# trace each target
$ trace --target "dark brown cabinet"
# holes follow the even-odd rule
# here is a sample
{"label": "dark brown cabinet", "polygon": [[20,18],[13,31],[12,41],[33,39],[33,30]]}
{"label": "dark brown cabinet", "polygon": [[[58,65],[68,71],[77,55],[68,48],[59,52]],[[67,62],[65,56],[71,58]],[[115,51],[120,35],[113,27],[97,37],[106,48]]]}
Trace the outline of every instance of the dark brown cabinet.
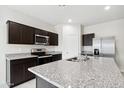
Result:
{"label": "dark brown cabinet", "polygon": [[33,74],[27,70],[29,69],[27,68],[31,67],[36,66],[37,62],[37,58],[26,58],[24,59],[19,59],[7,61],[6,65],[7,65],[6,71],[7,71],[6,77],[7,85],[8,83],[9,87],[12,87],[22,83],[29,80],[34,78],[35,77],[34,74]]}
{"label": "dark brown cabinet", "polygon": [[9,21],[7,22],[8,26],[8,32],[9,30],[8,35],[8,43],[11,44],[34,44],[34,28],[32,28],[32,27],[17,23],[15,22]]}
{"label": "dark brown cabinet", "polygon": [[63,59],[62,58],[62,54],[55,54],[53,55],[52,55],[48,57],[38,58],[37,57],[27,58],[18,59],[8,60],[7,58],[6,63],[6,81],[9,87],[13,87],[20,84],[32,79],[35,78],[35,75],[33,74],[29,71],[28,72],[28,68],[33,67],[37,65],[40,65],[52,62],[59,60]]}
{"label": "dark brown cabinet", "polygon": [[52,61],[62,60],[60,59],[62,59],[62,54],[56,54],[52,56]]}
{"label": "dark brown cabinet", "polygon": [[48,33],[49,37],[49,45],[55,46],[58,45],[58,34],[50,32]]}
{"label": "dark brown cabinet", "polygon": [[62,54],[55,54],[50,57],[40,58],[38,60],[38,65],[40,65],[52,62],[59,60],[63,59],[62,58]]}
{"label": "dark brown cabinet", "polygon": [[26,26],[23,25],[21,33],[21,44],[34,44],[34,28]]}
{"label": "dark brown cabinet", "polygon": [[10,68],[10,76],[11,74],[10,79],[10,83],[11,85],[9,86],[13,86],[20,83],[24,81],[25,79],[24,74],[25,76],[25,71],[24,62],[23,64],[22,60],[18,60],[14,61],[14,59],[10,64],[11,68],[10,66],[11,70]]}
{"label": "dark brown cabinet", "polygon": [[48,36],[48,32],[44,30],[39,29],[35,29],[35,34],[46,36]]}
{"label": "dark brown cabinet", "polygon": [[82,41],[83,41],[82,45],[85,46],[92,46],[92,40],[95,36],[95,34],[93,33],[89,34],[86,34],[82,35]]}
{"label": "dark brown cabinet", "polygon": [[15,22],[11,21],[7,21],[8,29],[8,43],[11,44],[35,44],[35,34],[46,36],[49,36],[49,44],[47,45],[53,46],[57,46],[58,44],[58,34],[46,31],[46,30],[39,29],[29,26],[25,25]]}
{"label": "dark brown cabinet", "polygon": [[35,77],[34,74],[33,74],[27,70],[29,69],[27,68],[31,67],[36,66],[37,62],[37,58],[29,58],[31,59],[26,59],[25,62],[24,67],[25,67],[24,71],[25,69],[25,76],[24,76],[26,81],[31,79]]}
{"label": "dark brown cabinet", "polygon": [[39,58],[38,61],[38,65],[47,64],[45,63],[50,63],[51,61],[51,57],[46,57],[44,58]]}
{"label": "dark brown cabinet", "polygon": [[11,44],[21,44],[21,31],[22,29],[20,25],[14,22],[9,21],[7,22],[8,26],[8,32],[9,30],[8,35],[8,43]]}

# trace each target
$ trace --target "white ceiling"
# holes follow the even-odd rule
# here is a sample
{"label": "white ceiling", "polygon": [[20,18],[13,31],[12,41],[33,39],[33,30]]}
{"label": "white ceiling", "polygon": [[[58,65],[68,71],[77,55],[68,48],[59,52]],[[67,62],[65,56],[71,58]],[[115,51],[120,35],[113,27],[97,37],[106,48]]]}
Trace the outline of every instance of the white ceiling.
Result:
{"label": "white ceiling", "polygon": [[17,5],[15,6],[7,6],[10,8],[21,12],[26,14],[40,19],[53,25],[61,24],[66,23],[68,22],[66,21],[70,18],[72,19],[72,23],[77,23],[85,25],[91,25],[107,21],[109,21],[117,19],[124,18],[124,5],[119,6],[113,5],[115,6],[111,6],[111,9],[107,11],[105,10],[104,9],[105,6],[103,5],[69,5],[62,7],[57,6],[59,5],[38,5],[40,6],[36,5],[20,5],[22,6]]}

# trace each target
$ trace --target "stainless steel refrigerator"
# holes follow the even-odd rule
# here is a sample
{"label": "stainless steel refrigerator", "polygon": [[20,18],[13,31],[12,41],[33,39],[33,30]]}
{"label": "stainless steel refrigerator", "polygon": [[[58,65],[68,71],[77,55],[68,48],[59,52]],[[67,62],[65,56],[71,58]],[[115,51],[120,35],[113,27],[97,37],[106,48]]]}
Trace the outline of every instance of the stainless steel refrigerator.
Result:
{"label": "stainless steel refrigerator", "polygon": [[95,50],[99,50],[96,52],[99,52],[98,55],[104,57],[115,57],[115,38],[113,37],[106,37],[102,38],[94,38],[93,41],[93,51],[95,54]]}

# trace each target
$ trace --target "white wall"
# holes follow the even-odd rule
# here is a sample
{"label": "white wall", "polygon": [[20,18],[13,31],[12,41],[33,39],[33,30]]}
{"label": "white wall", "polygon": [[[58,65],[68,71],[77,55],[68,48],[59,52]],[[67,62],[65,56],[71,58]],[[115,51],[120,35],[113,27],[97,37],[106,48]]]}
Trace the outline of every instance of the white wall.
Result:
{"label": "white wall", "polygon": [[55,26],[57,33],[58,31],[59,37],[59,47],[58,47],[61,52],[62,50],[62,56],[63,54],[62,58],[65,59],[77,56],[81,53],[81,25],[79,24],[63,24]]}
{"label": "white wall", "polygon": [[62,51],[62,40],[63,36],[62,33],[63,29],[63,25],[61,24],[59,24],[54,27],[56,32],[57,32],[59,36],[58,39],[58,47],[55,49],[58,51]]}
{"label": "white wall", "polygon": [[48,50],[52,50],[54,51],[57,47],[53,46],[49,46],[33,45],[17,45],[7,44],[8,37],[7,34],[7,28],[6,21],[9,20],[10,20],[24,24],[38,28],[43,29],[50,31],[56,32],[55,31],[54,26],[51,25],[40,20],[27,15],[21,13],[16,11],[13,11],[3,7],[4,8],[0,8],[0,86],[4,84],[5,84],[6,74],[5,76],[6,69],[5,54],[12,53],[24,53],[31,52],[29,51],[33,48],[46,48]]}
{"label": "white wall", "polygon": [[115,36],[116,42],[116,55],[117,63],[122,71],[123,69],[124,71],[124,19],[119,19],[121,20],[116,20],[108,22],[103,23],[90,26],[84,27],[84,31],[85,35],[87,33],[95,33],[95,37],[104,37],[111,36]]}

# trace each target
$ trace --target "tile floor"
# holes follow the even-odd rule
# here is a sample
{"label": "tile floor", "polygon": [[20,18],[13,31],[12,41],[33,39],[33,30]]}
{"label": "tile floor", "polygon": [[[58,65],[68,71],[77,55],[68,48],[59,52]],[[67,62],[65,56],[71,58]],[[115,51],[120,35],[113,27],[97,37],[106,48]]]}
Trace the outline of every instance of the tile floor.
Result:
{"label": "tile floor", "polygon": [[[36,79],[34,79],[29,81],[28,81],[24,83],[14,87],[12,88],[36,88]],[[0,88],[9,88],[7,84],[4,84],[0,86]]]}
{"label": "tile floor", "polygon": [[25,83],[19,85],[13,88],[36,88],[36,79],[32,79],[34,80],[31,80]]}

